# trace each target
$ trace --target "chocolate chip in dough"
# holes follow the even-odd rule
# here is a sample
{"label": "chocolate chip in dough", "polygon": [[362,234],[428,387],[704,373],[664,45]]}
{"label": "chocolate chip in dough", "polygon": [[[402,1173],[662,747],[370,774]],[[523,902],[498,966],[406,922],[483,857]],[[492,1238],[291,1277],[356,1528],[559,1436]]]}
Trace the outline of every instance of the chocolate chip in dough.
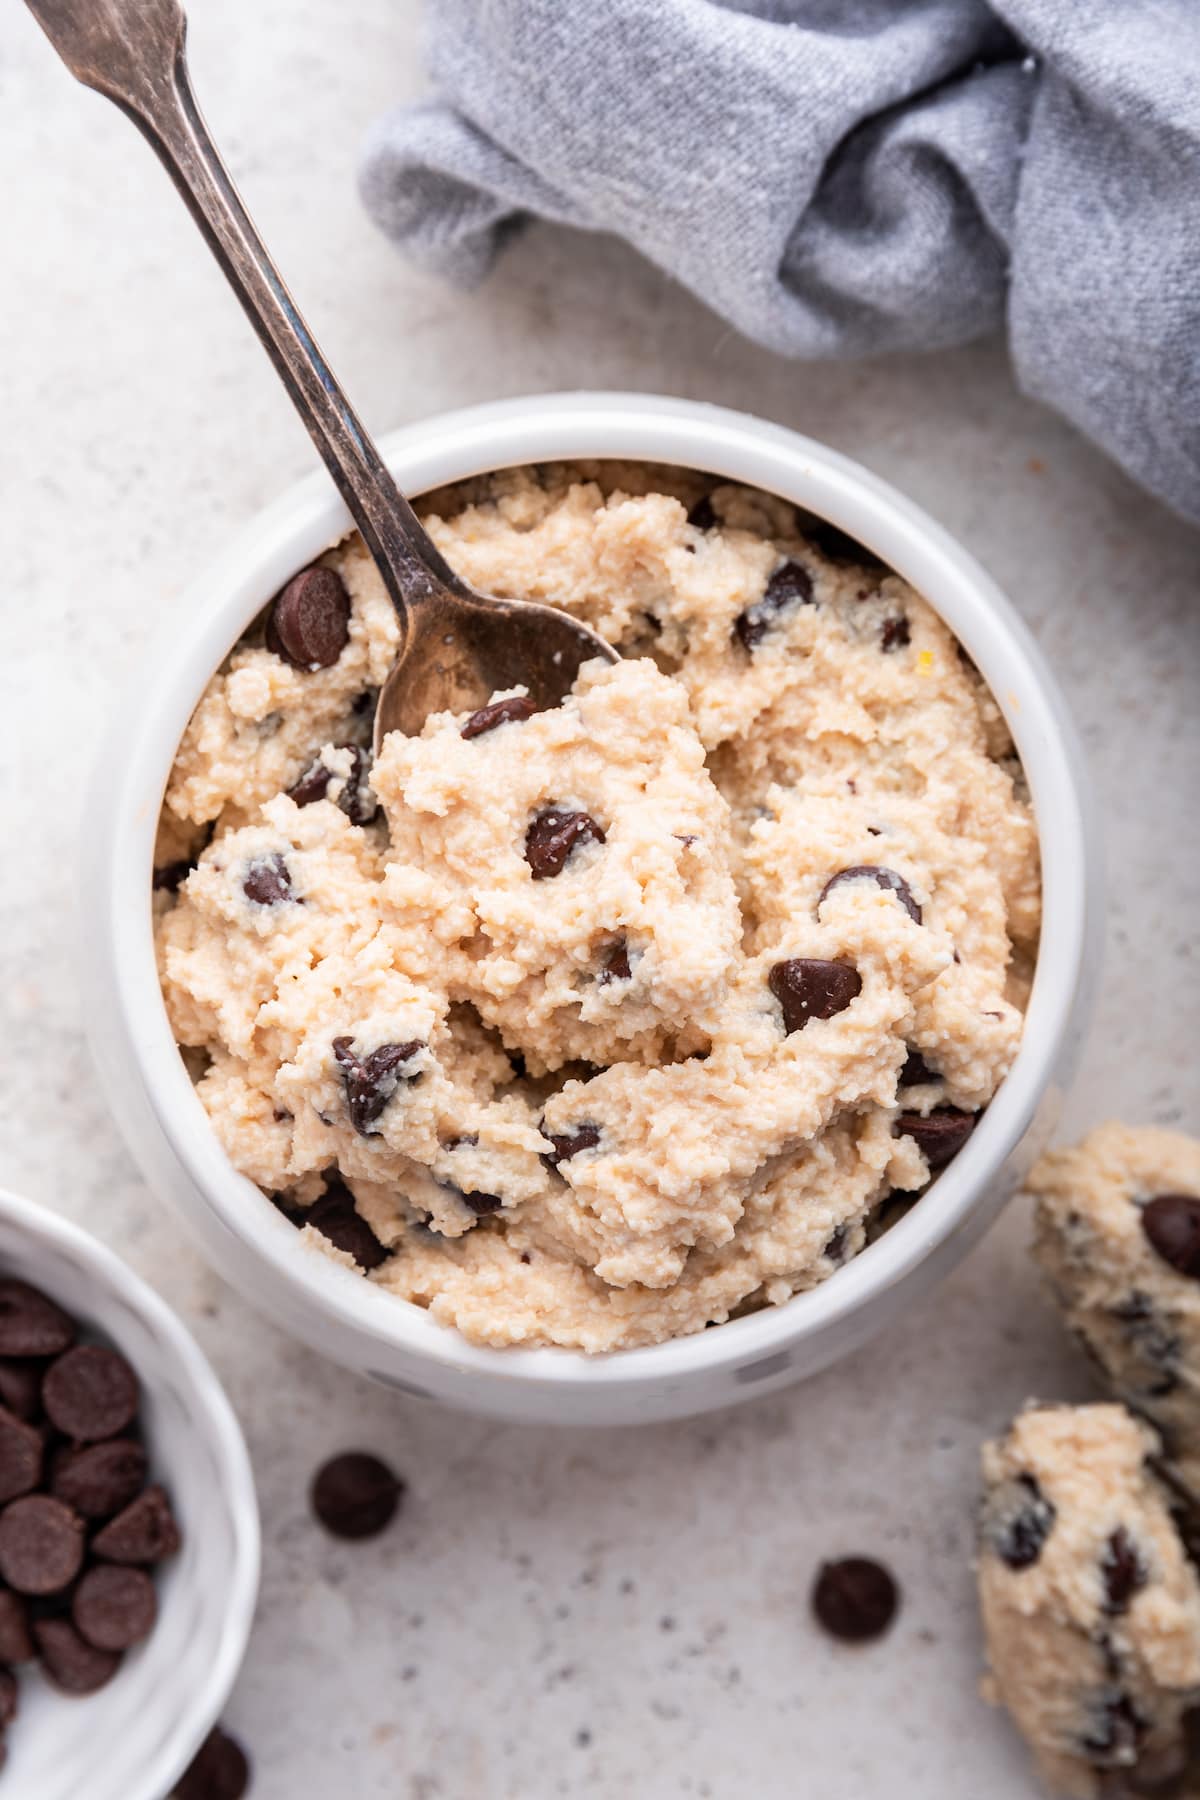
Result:
{"label": "chocolate chip in dough", "polygon": [[356,1540],[376,1535],[390,1523],[396,1512],[404,1491],[404,1484],[384,1462],[369,1453],[349,1452],[335,1456],[320,1468],[312,1484],[311,1503],[317,1518],[333,1536]]}
{"label": "chocolate chip in dough", "polygon": [[137,1565],[154,1564],[177,1552],[182,1540],[164,1488],[153,1483],[100,1530],[92,1544],[96,1556],[115,1563]]}
{"label": "chocolate chip in dough", "polygon": [[131,1426],[137,1414],[139,1395],[137,1378],[125,1358],[105,1346],[91,1344],[76,1346],[52,1363],[43,1381],[43,1401],[48,1418],[57,1429],[77,1443],[94,1442],[115,1436]]}
{"label": "chocolate chip in dough", "polygon": [[907,617],[900,615],[891,617],[884,621],[881,633],[881,648],[886,653],[908,647],[911,641],[911,631]]}
{"label": "chocolate chip in dough", "polygon": [[1200,1280],[1200,1196],[1173,1193],[1157,1196],[1148,1201],[1141,1211],[1141,1221],[1144,1234],[1155,1252],[1179,1273],[1191,1279]]}
{"label": "chocolate chip in dough", "polygon": [[813,581],[807,569],[799,562],[789,559],[781,564],[770,577],[761,598],[743,610],[734,621],[734,633],[747,651],[753,651],[761,642],[769,630],[784,613],[800,605],[815,604]]}
{"label": "chocolate chip in dough", "polygon": [[19,1697],[17,1678],[10,1668],[0,1667],[0,1732],[7,1728],[17,1714]]}
{"label": "chocolate chip in dough", "polygon": [[1123,1526],[1118,1526],[1109,1537],[1101,1563],[1101,1572],[1105,1594],[1104,1611],[1113,1615],[1125,1612],[1134,1596],[1146,1584],[1147,1574],[1145,1566],[1130,1535]]}
{"label": "chocolate chip in dough", "polygon": [[849,534],[825,520],[803,513],[797,513],[797,526],[802,535],[829,561],[837,565],[853,565],[883,569],[887,566],[871,551]]}
{"label": "chocolate chip in dough", "polygon": [[[349,751],[351,763],[350,773],[342,782],[336,802],[339,808],[354,824],[362,826],[371,822],[378,813],[378,802],[368,784],[369,765],[366,753],[359,745],[338,745],[337,749]],[[336,774],[319,758],[306,768],[298,779],[287,791],[287,796],[299,807],[305,807],[326,797]]]}
{"label": "chocolate chip in dough", "polygon": [[41,1476],[43,1457],[43,1439],[40,1431],[0,1406],[0,1504],[30,1492],[38,1485]]}
{"label": "chocolate chip in dough", "polygon": [[706,494],[696,501],[687,514],[687,523],[694,529],[701,532],[707,532],[716,526],[717,520],[710,495]]}
{"label": "chocolate chip in dough", "polygon": [[296,1223],[310,1225],[339,1250],[349,1255],[362,1270],[368,1273],[386,1261],[390,1253],[378,1240],[365,1218],[358,1212],[352,1192],[340,1179],[328,1183],[325,1192],[307,1208],[294,1215]]}
{"label": "chocolate chip in dough", "polygon": [[318,758],[305,769],[295,783],[286,790],[287,795],[297,807],[305,807],[325,798],[328,789],[333,777],[332,771]]}
{"label": "chocolate chip in dough", "polygon": [[587,811],[566,811],[551,807],[539,812],[526,830],[524,856],[535,880],[557,877],[563,870],[572,852],[579,844],[591,841],[604,844],[607,835]]}
{"label": "chocolate chip in dough", "polygon": [[601,1139],[600,1128],[591,1124],[583,1124],[572,1133],[556,1134],[547,1130],[543,1121],[538,1128],[554,1147],[552,1152],[542,1154],[541,1160],[547,1167],[557,1169],[560,1163],[573,1157],[583,1150],[597,1146]]}
{"label": "chocolate chip in dough", "polygon": [[174,1789],[171,1800],[243,1800],[250,1783],[250,1767],[245,1753],[239,1743],[218,1726],[210,1734]]}
{"label": "chocolate chip in dough", "polygon": [[893,1123],[893,1135],[899,1137],[912,1137],[924,1155],[931,1171],[940,1169],[950,1162],[970,1137],[979,1115],[944,1106],[924,1115],[913,1112],[901,1112]]}
{"label": "chocolate chip in dough", "polygon": [[507,723],[523,721],[534,715],[537,709],[532,699],[527,695],[514,695],[492,702],[474,712],[461,727],[460,736],[465,740],[471,740]]}
{"label": "chocolate chip in dough", "polygon": [[29,1494],[11,1502],[0,1515],[0,1575],[9,1586],[24,1595],[41,1596],[58,1593],[74,1579],[82,1564],[84,1549],[84,1527],[78,1515],[61,1501],[46,1494]]}
{"label": "chocolate chip in dough", "polygon": [[405,1072],[408,1064],[426,1046],[419,1039],[400,1043],[386,1043],[360,1057],[353,1049],[351,1036],[341,1036],[332,1040],[331,1048],[341,1073],[351,1122],[359,1135],[373,1135],[371,1128],[377,1121],[402,1082],[415,1083],[420,1077],[420,1071]]}
{"label": "chocolate chip in dough", "polygon": [[157,1619],[157,1604],[154,1583],[144,1569],[101,1562],[89,1569],[76,1587],[72,1601],[72,1619],[78,1631],[94,1648],[110,1651],[123,1651],[148,1636]]}
{"label": "chocolate chip in dough", "polygon": [[597,979],[601,986],[629,980],[632,974],[627,943],[622,938],[609,951],[601,966]]}
{"label": "chocolate chip in dough", "polygon": [[8,1589],[0,1589],[0,1662],[6,1665],[17,1664],[31,1659],[35,1653],[30,1630],[28,1604],[24,1597]]}
{"label": "chocolate chip in dough", "polygon": [[1029,1474],[1022,1474],[989,1496],[985,1510],[984,1537],[1001,1561],[1012,1571],[1021,1571],[1036,1563],[1056,1521],[1056,1508],[1043,1493],[1035,1477]]}
{"label": "chocolate chip in dough", "polygon": [[0,1357],[47,1357],[59,1354],[73,1343],[76,1335],[74,1323],[55,1303],[37,1289],[15,1279],[0,1279]]}
{"label": "chocolate chip in dough", "polygon": [[254,858],[249,862],[243,882],[243,890],[247,899],[258,905],[271,906],[290,900],[293,894],[290,872],[286,861],[281,853],[276,852]]}
{"label": "chocolate chip in dough", "polygon": [[267,648],[295,667],[311,671],[331,666],[339,659],[349,637],[350,599],[341,577],[334,570],[318,565],[303,571],[289,582],[272,604],[267,621],[265,637]]}
{"label": "chocolate chip in dough", "polygon": [[771,969],[768,978],[768,987],[781,1006],[786,1035],[800,1030],[812,1019],[829,1019],[846,1009],[861,991],[861,979],[854,965],[845,962],[805,958],[795,958],[776,963]]}
{"label": "chocolate chip in dough", "polygon": [[89,1694],[104,1686],[116,1673],[121,1661],[119,1654],[102,1650],[88,1644],[69,1619],[50,1617],[34,1621],[33,1631],[42,1668],[49,1679],[64,1692],[79,1695]]}
{"label": "chocolate chip in dough", "polygon": [[476,1191],[460,1191],[463,1201],[477,1217],[493,1214],[501,1209],[503,1203],[501,1198],[495,1195]]}
{"label": "chocolate chip in dough", "polygon": [[905,1062],[900,1071],[897,1083],[898,1087],[914,1086],[940,1082],[942,1078],[938,1072],[931,1068],[920,1051],[908,1045]]}
{"label": "chocolate chip in dough", "polygon": [[193,865],[184,859],[154,868],[152,876],[152,890],[175,893],[191,871]]}
{"label": "chocolate chip in dough", "polygon": [[147,1474],[147,1455],[142,1445],[131,1438],[115,1438],[76,1449],[68,1448],[56,1458],[49,1491],[86,1519],[99,1520],[111,1518],[132,1502],[142,1489]]}
{"label": "chocolate chip in dough", "polygon": [[828,1633],[845,1642],[864,1642],[881,1636],[893,1621],[900,1600],[897,1585],[889,1570],[875,1560],[862,1557],[851,1557],[822,1565],[813,1588],[811,1599],[814,1614]]}
{"label": "chocolate chip in dough", "polygon": [[890,868],[873,865],[857,865],[841,869],[827,881],[817,901],[816,910],[819,916],[821,905],[836,888],[849,883],[869,880],[885,891],[894,894],[916,924],[922,924],[922,909],[915,899],[907,882],[900,874]]}

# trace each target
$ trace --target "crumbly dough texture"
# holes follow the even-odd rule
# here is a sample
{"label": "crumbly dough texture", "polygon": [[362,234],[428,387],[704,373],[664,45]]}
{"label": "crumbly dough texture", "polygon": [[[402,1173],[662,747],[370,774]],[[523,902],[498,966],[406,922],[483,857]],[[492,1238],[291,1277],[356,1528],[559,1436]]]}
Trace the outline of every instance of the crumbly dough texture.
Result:
{"label": "crumbly dough texture", "polygon": [[1200,1140],[1158,1127],[1134,1127],[1114,1121],[1098,1127],[1077,1147],[1047,1153],[1034,1168],[1027,1184],[1036,1197],[1035,1253],[1068,1323],[1101,1368],[1116,1393],[1154,1420],[1183,1479],[1200,1495],[1200,1282],[1176,1270],[1154,1250],[1141,1224],[1145,1203],[1165,1193],[1200,1196]]}
{"label": "crumbly dough texture", "polygon": [[[249,634],[211,681],[182,742],[166,796],[161,856],[199,855],[177,894],[158,896],[163,994],[215,1130],[237,1168],[294,1208],[312,1202],[336,1167],[389,1256],[370,1278],[481,1342],[614,1349],[690,1332],[812,1285],[862,1247],[872,1215],[892,1189],[920,1189],[929,1171],[913,1137],[893,1134],[898,1110],[982,1109],[1009,1068],[1018,1044],[1040,917],[1037,840],[1019,769],[996,704],[935,613],[898,577],[806,538],[793,508],[760,492],[717,486],[708,527],[687,521],[702,484],[678,472],[602,466],[515,471],[428,498],[421,511],[446,557],[478,589],[557,603],[611,639],[625,660],[588,666],[562,707],[464,739],[461,718],[432,717],[419,738],[389,737],[371,776],[381,819],[357,826],[328,798],[297,807],[285,792],[317,755],[370,740],[370,699],[396,654],[396,623],[377,573],[356,537],[329,553],[353,600],[349,644],[332,668],[296,671]],[[852,962],[862,989],[844,1010],[786,1034],[769,972],[792,957]],[[360,1060],[385,1045],[418,1044],[367,1131],[355,1130],[333,1041],[345,1036]],[[580,840],[559,875],[536,880],[523,852],[530,822],[544,808],[586,812],[605,834]],[[810,597],[770,612],[748,646],[736,623],[789,559],[809,578]],[[252,861],[282,857],[292,893],[278,905],[248,901],[243,884]],[[907,881],[923,921],[872,879],[845,882],[817,905],[833,873],[883,865]],[[908,1050],[918,1049],[935,1078],[897,1090]],[[553,1166],[552,1137],[590,1139]]]}
{"label": "crumbly dough texture", "polygon": [[978,1578],[990,1671],[985,1693],[1006,1707],[1033,1750],[1050,1791],[1084,1800],[1138,1793],[1187,1793],[1184,1715],[1200,1698],[1200,1587],[1169,1510],[1169,1497],[1146,1461],[1159,1447],[1155,1434],[1118,1404],[1030,1408],[1018,1415],[1005,1439],[985,1446]]}

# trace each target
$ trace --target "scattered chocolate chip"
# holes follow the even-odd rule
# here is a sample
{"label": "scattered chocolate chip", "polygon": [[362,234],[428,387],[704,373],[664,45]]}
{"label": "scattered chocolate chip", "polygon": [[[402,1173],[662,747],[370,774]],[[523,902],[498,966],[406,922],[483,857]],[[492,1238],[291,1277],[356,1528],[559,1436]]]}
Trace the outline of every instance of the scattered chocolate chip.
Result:
{"label": "scattered chocolate chip", "polygon": [[305,769],[295,783],[286,790],[287,796],[299,807],[304,807],[323,799],[333,778],[332,771],[318,758]]}
{"label": "scattered chocolate chip", "polygon": [[0,1504],[30,1492],[37,1486],[41,1475],[43,1452],[43,1438],[38,1429],[22,1420],[0,1406]]}
{"label": "scattered chocolate chip", "polygon": [[802,564],[793,560],[787,560],[777,568],[768,581],[762,597],[743,610],[734,621],[733,632],[748,651],[753,651],[782,614],[798,605],[815,603],[812,577]]}
{"label": "scattered chocolate chip", "polygon": [[965,1112],[952,1107],[941,1107],[925,1115],[913,1112],[901,1112],[893,1123],[893,1135],[897,1137],[910,1136],[923,1153],[931,1171],[940,1169],[950,1162],[970,1137],[980,1115]]}
{"label": "scattered chocolate chip", "polygon": [[59,1354],[75,1341],[75,1328],[69,1317],[52,1301],[37,1289],[16,1279],[0,1278],[0,1357],[47,1357]]}
{"label": "scattered chocolate chip", "polygon": [[249,1762],[241,1746],[219,1727],[215,1727],[173,1790],[172,1800],[242,1800],[249,1787],[250,1775]]}
{"label": "scattered chocolate chip", "polygon": [[405,1066],[426,1046],[419,1039],[400,1043],[386,1043],[361,1057],[352,1050],[352,1037],[342,1036],[332,1040],[331,1048],[341,1072],[351,1121],[358,1134],[367,1136],[402,1082],[415,1083],[421,1071],[405,1074]]}
{"label": "scattered chocolate chip", "polygon": [[[378,813],[378,802],[369,785],[369,761],[366,752],[359,745],[345,744],[335,748],[349,752],[351,765],[349,774],[342,780],[336,804],[352,823],[362,826],[371,822]],[[328,789],[338,776],[319,758],[310,764],[287,792],[288,797],[299,807],[305,807],[327,797]]]}
{"label": "scattered chocolate chip", "polygon": [[190,873],[193,865],[186,860],[180,860],[154,868],[152,876],[152,887],[154,891],[176,892],[181,884]]}
{"label": "scattered chocolate chip", "polygon": [[6,1665],[21,1663],[34,1657],[34,1647],[30,1632],[28,1604],[24,1598],[8,1589],[0,1589],[0,1662]]}
{"label": "scattered chocolate chip", "polygon": [[365,1219],[358,1211],[351,1190],[339,1180],[329,1181],[325,1192],[307,1208],[296,1215],[296,1223],[310,1225],[339,1250],[351,1256],[360,1268],[369,1273],[387,1260],[390,1253],[380,1242]]}
{"label": "scattered chocolate chip", "polygon": [[1146,1724],[1129,1696],[1118,1693],[1101,1699],[1093,1716],[1093,1721],[1087,1733],[1081,1740],[1081,1750],[1087,1759],[1097,1763],[1110,1760],[1118,1766],[1129,1761],[1145,1734]]}
{"label": "scattered chocolate chip", "polygon": [[44,1618],[34,1621],[33,1631],[41,1664],[46,1675],[60,1690],[77,1695],[93,1693],[108,1682],[117,1672],[121,1659],[119,1654],[101,1650],[87,1643],[70,1621],[64,1618]]}
{"label": "scattered chocolate chip", "polygon": [[102,1345],[89,1344],[73,1347],[51,1365],[43,1381],[43,1401],[48,1418],[57,1429],[76,1442],[93,1442],[114,1436],[126,1430],[136,1417],[139,1395],[137,1379],[127,1361],[115,1351]]}
{"label": "scattered chocolate chip", "polygon": [[1145,1566],[1130,1535],[1123,1526],[1118,1526],[1109,1537],[1101,1563],[1101,1571],[1105,1592],[1105,1611],[1110,1614],[1119,1614],[1126,1611],[1133,1597],[1146,1584],[1147,1574]]}
{"label": "scattered chocolate chip", "polygon": [[1141,1221],[1144,1234],[1157,1254],[1179,1273],[1193,1279],[1200,1280],[1200,1197],[1179,1193],[1172,1193],[1151,1198],[1141,1211]]}
{"label": "scattered chocolate chip", "polygon": [[625,981],[631,979],[631,970],[627,942],[622,938],[610,951],[602,964],[597,978],[600,985],[607,985],[615,981]]}
{"label": "scattered chocolate chip", "polygon": [[897,1584],[888,1570],[876,1561],[861,1556],[822,1564],[812,1591],[812,1608],[821,1625],[834,1637],[847,1642],[864,1642],[881,1636],[893,1621],[900,1600]]}
{"label": "scattered chocolate chip", "polygon": [[84,1574],[73,1595],[72,1617],[77,1630],[95,1648],[110,1651],[123,1651],[146,1637],[153,1628],[158,1613],[154,1583],[143,1569],[102,1563],[92,1567]]}
{"label": "scattered chocolate chip", "polygon": [[272,604],[267,620],[265,638],[267,648],[295,667],[311,671],[331,666],[339,659],[349,637],[350,599],[341,577],[334,570],[318,565],[303,571],[289,582]]}
{"label": "scattered chocolate chip", "polygon": [[114,1563],[138,1565],[153,1564],[175,1553],[180,1547],[181,1538],[164,1488],[153,1483],[98,1532],[93,1544],[95,1554]]}
{"label": "scattered chocolate chip", "polygon": [[132,1502],[142,1489],[147,1474],[147,1456],[142,1444],[130,1438],[116,1438],[77,1449],[68,1448],[56,1458],[50,1485],[50,1492],[88,1520],[110,1519]]}
{"label": "scattered chocolate chip", "polygon": [[85,1529],[77,1514],[57,1499],[45,1494],[29,1494],[11,1502],[0,1515],[0,1577],[19,1593],[39,1596],[57,1593],[72,1581],[82,1565]]}
{"label": "scattered chocolate chip", "polygon": [[312,1483],[311,1502],[317,1518],[333,1536],[354,1540],[376,1535],[391,1522],[404,1492],[404,1484],[384,1462],[368,1453],[350,1452],[335,1456],[321,1467]]}
{"label": "scattered chocolate chip", "polygon": [[796,958],[775,963],[770,971],[767,984],[782,1008],[785,1035],[799,1031],[812,1019],[829,1019],[847,1008],[861,991],[862,984],[857,969],[850,963],[818,959]]}
{"label": "scattered chocolate chip", "polygon": [[247,899],[256,904],[270,906],[287,901],[293,896],[290,872],[282,853],[275,852],[252,859],[248,865],[243,882],[243,890]]}
{"label": "scattered chocolate chip", "polygon": [[464,740],[471,740],[509,722],[520,722],[534,715],[537,709],[532,699],[527,695],[514,695],[489,703],[472,714],[461,728],[460,735]]}
{"label": "scattered chocolate chip", "polygon": [[869,880],[885,891],[894,894],[916,924],[922,923],[922,909],[913,896],[909,885],[903,877],[890,868],[872,865],[857,865],[840,870],[827,881],[817,901],[816,910],[819,916],[821,906],[833,890],[848,883]]}
{"label": "scattered chocolate chip", "polygon": [[477,1217],[493,1214],[501,1209],[503,1202],[499,1196],[473,1191],[464,1192],[460,1190],[463,1201]]}
{"label": "scattered chocolate chip", "polygon": [[911,633],[909,621],[906,616],[893,616],[884,621],[881,633],[881,648],[886,653],[899,649],[908,647],[911,641]]}
{"label": "scattered chocolate chip", "polygon": [[905,1063],[899,1072],[897,1087],[905,1087],[940,1082],[942,1078],[938,1072],[931,1068],[920,1051],[908,1045]]}
{"label": "scattered chocolate chip", "polygon": [[18,1709],[18,1686],[16,1677],[10,1668],[0,1668],[0,1734],[4,1731],[16,1716]]}
{"label": "scattered chocolate chip", "polygon": [[553,1152],[542,1154],[541,1159],[548,1168],[557,1169],[560,1163],[573,1157],[583,1150],[597,1146],[601,1139],[601,1131],[596,1125],[582,1124],[573,1133],[557,1134],[548,1131],[543,1121],[539,1126],[541,1133],[553,1146]]}
{"label": "scattered chocolate chip", "polygon": [[1056,1510],[1032,1475],[1022,1474],[988,1496],[985,1506],[983,1532],[988,1543],[1006,1567],[1020,1572],[1036,1563],[1056,1521]]}
{"label": "scattered chocolate chip", "polygon": [[710,495],[705,494],[688,510],[687,523],[697,531],[706,532],[714,528],[717,520]]}
{"label": "scattered chocolate chip", "polygon": [[559,876],[576,845],[589,841],[605,843],[607,834],[586,811],[565,811],[555,808],[546,808],[533,819],[526,832],[524,855],[535,880]]}

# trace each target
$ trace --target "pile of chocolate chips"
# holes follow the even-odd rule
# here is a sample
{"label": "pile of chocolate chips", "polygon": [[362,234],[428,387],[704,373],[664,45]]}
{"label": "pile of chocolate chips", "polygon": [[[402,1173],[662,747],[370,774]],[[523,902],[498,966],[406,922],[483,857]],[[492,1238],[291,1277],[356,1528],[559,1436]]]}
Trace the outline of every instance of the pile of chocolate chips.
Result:
{"label": "pile of chocolate chips", "polygon": [[81,1696],[97,1690],[115,1674],[125,1651],[148,1635],[156,1622],[157,1602],[150,1568],[179,1548],[179,1532],[164,1488],[147,1480],[149,1459],[138,1434],[139,1385],[133,1370],[120,1354],[98,1343],[80,1342],[78,1326],[49,1296],[19,1280],[0,1277],[0,1762],[3,1758],[3,1733],[17,1712],[17,1682],[11,1666],[37,1659],[49,1680],[62,1692]]}

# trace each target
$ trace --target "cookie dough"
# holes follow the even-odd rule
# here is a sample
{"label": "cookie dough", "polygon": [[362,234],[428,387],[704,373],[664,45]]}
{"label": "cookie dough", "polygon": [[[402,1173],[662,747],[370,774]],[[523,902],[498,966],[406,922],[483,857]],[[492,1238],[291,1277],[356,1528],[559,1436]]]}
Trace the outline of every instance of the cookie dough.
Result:
{"label": "cookie dough", "polygon": [[1170,1130],[1110,1122],[1095,1130],[1077,1147],[1050,1153],[1037,1164],[1027,1183],[1037,1198],[1035,1254],[1070,1325],[1120,1396],[1153,1419],[1181,1476],[1200,1496],[1200,1141]]}
{"label": "cookie dough", "polygon": [[[478,1341],[612,1350],[693,1331],[813,1285],[858,1251],[887,1197],[919,1191],[962,1143],[1010,1066],[1019,1042],[1040,921],[1037,840],[1021,772],[995,701],[930,607],[858,547],[770,496],[672,471],[604,466],[514,471],[428,497],[420,510],[445,556],[478,589],[560,604],[620,647],[620,664],[587,666],[563,706],[533,716],[517,690],[482,718],[434,716],[417,739],[393,734],[368,769],[373,697],[396,655],[396,621],[376,570],[354,536],[322,560],[343,582],[346,616],[332,631],[293,594],[239,644],[206,689],[181,745],[164,802],[158,937],[165,1002],[209,1116],[232,1161],[331,1252]],[[351,1203],[379,1252],[364,1257]]]}
{"label": "cookie dough", "polygon": [[1200,1698],[1200,1585],[1173,1522],[1166,1493],[1146,1463],[1159,1444],[1154,1433],[1117,1404],[1030,1408],[1020,1414],[1003,1440],[985,1446],[978,1580],[989,1663],[988,1697],[1004,1705],[1032,1748],[1050,1790],[1082,1800],[1150,1793],[1176,1793],[1187,1762],[1184,1715]]}

